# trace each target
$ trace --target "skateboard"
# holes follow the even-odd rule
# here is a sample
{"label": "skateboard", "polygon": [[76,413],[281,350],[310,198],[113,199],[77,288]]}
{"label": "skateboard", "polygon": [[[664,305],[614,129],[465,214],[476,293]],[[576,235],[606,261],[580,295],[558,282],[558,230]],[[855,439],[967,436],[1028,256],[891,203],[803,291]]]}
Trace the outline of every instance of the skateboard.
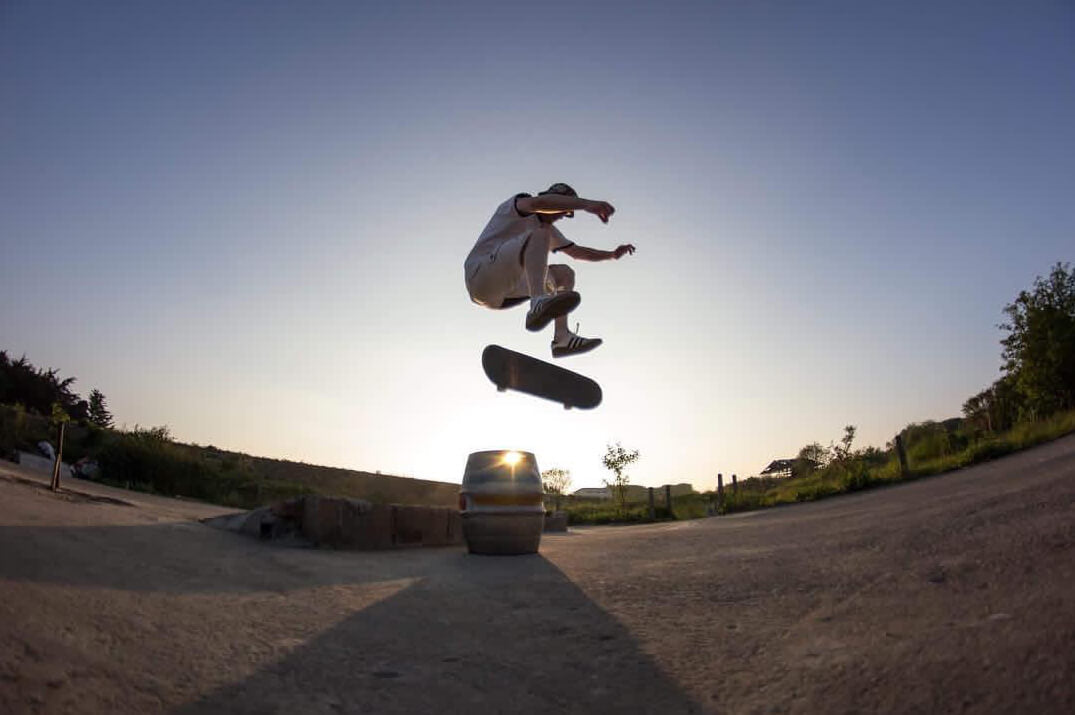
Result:
{"label": "skateboard", "polygon": [[573,408],[590,409],[599,405],[602,399],[602,390],[594,380],[529,356],[495,345],[488,345],[482,353],[482,365],[487,376],[496,386],[499,392],[511,389],[561,403],[567,409]]}

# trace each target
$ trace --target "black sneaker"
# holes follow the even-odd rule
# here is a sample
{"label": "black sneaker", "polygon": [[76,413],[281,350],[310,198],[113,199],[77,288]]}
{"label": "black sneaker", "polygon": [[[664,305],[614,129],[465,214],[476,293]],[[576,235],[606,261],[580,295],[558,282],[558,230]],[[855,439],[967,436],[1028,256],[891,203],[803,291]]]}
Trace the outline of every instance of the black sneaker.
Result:
{"label": "black sneaker", "polygon": [[570,312],[576,308],[580,302],[581,298],[580,294],[574,291],[566,291],[536,298],[526,316],[525,325],[528,331],[540,331],[556,318]]}
{"label": "black sneaker", "polygon": [[588,338],[582,337],[573,333],[569,333],[567,339],[561,342],[553,341],[551,347],[553,357],[563,357],[571,355],[584,353],[594,349],[601,345],[603,341],[599,338]]}

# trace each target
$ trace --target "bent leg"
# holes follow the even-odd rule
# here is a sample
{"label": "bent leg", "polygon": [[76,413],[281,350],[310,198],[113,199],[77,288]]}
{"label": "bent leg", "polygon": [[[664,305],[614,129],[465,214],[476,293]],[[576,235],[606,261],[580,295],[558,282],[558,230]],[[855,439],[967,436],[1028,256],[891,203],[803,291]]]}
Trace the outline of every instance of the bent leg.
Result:
{"label": "bent leg", "polygon": [[[549,265],[547,269],[549,280],[555,292],[574,290],[575,282],[575,272],[571,267],[563,264]],[[559,342],[566,340],[569,334],[567,315],[561,315],[554,320],[554,341]]]}
{"label": "bent leg", "polygon": [[575,285],[575,272],[570,266],[562,264],[552,264],[547,267],[549,281],[552,285],[552,289],[556,292],[567,290],[573,290]]}
{"label": "bent leg", "polygon": [[550,229],[541,228],[531,232],[521,253],[521,259],[528,286],[531,299],[546,295],[549,291],[546,284],[548,264],[548,253],[552,234]]}
{"label": "bent leg", "polygon": [[[571,290],[559,290],[548,268],[548,251],[552,234],[551,230],[541,229],[530,232],[522,253],[523,267],[531,300],[531,307],[526,316],[526,328],[531,331],[541,331],[549,322],[556,320],[558,326],[566,327],[566,314],[575,309],[579,302],[579,295]],[[565,275],[562,270],[556,270],[558,280],[565,281]]]}
{"label": "bent leg", "polygon": [[[571,332],[568,328],[567,315],[563,314],[555,318],[555,333],[551,347],[554,358],[584,353],[594,349],[602,344],[602,340],[598,338],[585,338]],[[555,264],[548,266],[548,275],[552,290],[556,293],[565,293],[570,292],[577,295],[574,291],[575,283],[575,271],[567,265]]]}

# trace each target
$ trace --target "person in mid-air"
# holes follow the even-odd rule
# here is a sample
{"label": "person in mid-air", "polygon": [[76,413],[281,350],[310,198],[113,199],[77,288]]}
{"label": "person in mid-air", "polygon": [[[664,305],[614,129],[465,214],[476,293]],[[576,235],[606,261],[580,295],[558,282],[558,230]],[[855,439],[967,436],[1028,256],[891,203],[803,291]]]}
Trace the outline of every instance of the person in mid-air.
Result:
{"label": "person in mid-air", "polygon": [[602,339],[581,337],[568,329],[567,316],[580,303],[580,295],[574,290],[575,278],[573,269],[563,264],[548,265],[548,252],[560,252],[579,260],[600,261],[620,258],[635,251],[634,245],[624,244],[611,251],[600,250],[577,245],[568,240],[553,224],[563,218],[572,218],[576,209],[592,213],[606,223],[616,209],[607,202],[581,198],[573,188],[563,183],[557,183],[535,196],[525,193],[517,194],[499,206],[470,252],[464,264],[466,287],[473,302],[492,309],[508,308],[528,300],[531,305],[524,321],[528,330],[539,331],[553,321],[555,328],[551,346],[553,358],[582,353],[600,346]]}

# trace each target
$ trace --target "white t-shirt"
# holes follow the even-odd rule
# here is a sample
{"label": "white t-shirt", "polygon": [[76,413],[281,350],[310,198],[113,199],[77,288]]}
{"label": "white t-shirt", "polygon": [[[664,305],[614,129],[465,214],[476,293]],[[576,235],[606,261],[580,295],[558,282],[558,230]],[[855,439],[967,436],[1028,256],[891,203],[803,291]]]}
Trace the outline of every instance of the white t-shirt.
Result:
{"label": "white t-shirt", "polygon": [[[521,236],[527,235],[543,226],[537,214],[521,215],[515,206],[516,199],[531,196],[526,193],[520,193],[503,202],[497,209],[487,224],[469,255],[483,255],[496,250],[501,244]],[[550,226],[552,233],[550,247],[552,252],[556,252],[575,244],[569,240],[554,226]]]}

